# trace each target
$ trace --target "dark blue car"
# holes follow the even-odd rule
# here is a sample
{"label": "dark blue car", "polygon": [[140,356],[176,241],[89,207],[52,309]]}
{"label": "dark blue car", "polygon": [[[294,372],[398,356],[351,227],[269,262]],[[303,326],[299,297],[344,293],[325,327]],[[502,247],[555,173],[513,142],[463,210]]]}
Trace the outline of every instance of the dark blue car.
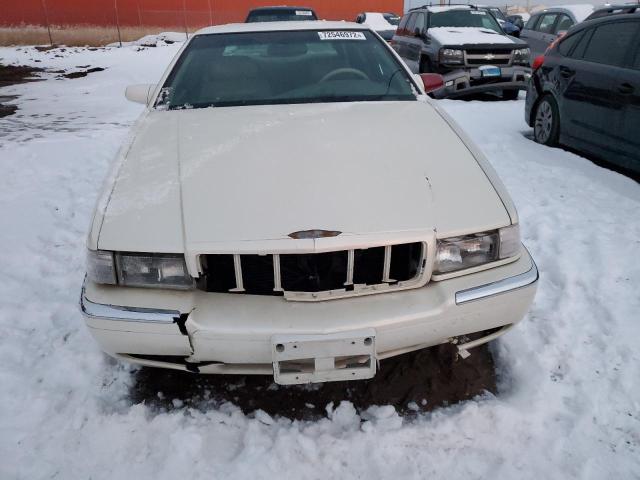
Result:
{"label": "dark blue car", "polygon": [[525,112],[525,119],[534,130],[534,137],[537,142],[548,145],[562,144],[633,172],[640,173],[640,137],[637,132],[640,121],[640,13],[632,13],[614,15],[584,22],[572,28],[543,55],[534,59],[533,72],[528,87]]}

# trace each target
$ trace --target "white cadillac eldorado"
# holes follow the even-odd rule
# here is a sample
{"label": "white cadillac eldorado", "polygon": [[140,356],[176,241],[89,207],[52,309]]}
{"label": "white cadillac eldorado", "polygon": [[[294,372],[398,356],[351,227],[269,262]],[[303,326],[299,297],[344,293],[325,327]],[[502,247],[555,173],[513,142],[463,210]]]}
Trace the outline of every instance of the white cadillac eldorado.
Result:
{"label": "white cadillac eldorado", "polygon": [[367,26],[342,22],[289,22],[219,26],[198,31],[184,46],[158,85],[129,86],[126,97],[147,105],[119,156],[97,204],[88,239],[88,265],[80,306],[92,334],[106,353],[137,364],[216,374],[270,374],[281,384],[371,378],[382,359],[447,342],[455,343],[464,358],[473,347],[497,338],[525,316],[535,294],[538,270],[520,240],[518,217],[509,195],[489,163],[451,119],[424,92],[442,85],[439,75],[414,76],[394,51]]}

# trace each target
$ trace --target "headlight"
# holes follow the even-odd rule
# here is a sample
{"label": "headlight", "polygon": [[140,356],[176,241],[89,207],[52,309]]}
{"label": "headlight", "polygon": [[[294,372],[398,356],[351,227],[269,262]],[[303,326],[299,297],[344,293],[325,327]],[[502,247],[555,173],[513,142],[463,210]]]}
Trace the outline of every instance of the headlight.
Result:
{"label": "headlight", "polygon": [[124,286],[189,289],[193,286],[193,279],[188,273],[183,255],[173,254],[151,254],[125,253],[101,251],[89,251],[88,257],[87,274],[92,281],[103,284],[116,284]]}
{"label": "headlight", "polygon": [[439,58],[441,64],[464,64],[464,56],[462,50],[454,49],[444,48],[440,50]]}
{"label": "headlight", "polygon": [[449,238],[438,241],[434,270],[434,274],[444,274],[478,266],[517,255],[520,250],[520,238],[518,224],[495,231]]}
{"label": "headlight", "polygon": [[105,284],[110,284],[115,285],[117,282],[114,264],[113,252],[107,251],[99,251],[87,250],[87,274],[88,278],[96,283]]}
{"label": "headlight", "polygon": [[522,49],[518,49],[513,51],[513,64],[527,65],[527,67],[530,63],[530,48],[524,48]]}

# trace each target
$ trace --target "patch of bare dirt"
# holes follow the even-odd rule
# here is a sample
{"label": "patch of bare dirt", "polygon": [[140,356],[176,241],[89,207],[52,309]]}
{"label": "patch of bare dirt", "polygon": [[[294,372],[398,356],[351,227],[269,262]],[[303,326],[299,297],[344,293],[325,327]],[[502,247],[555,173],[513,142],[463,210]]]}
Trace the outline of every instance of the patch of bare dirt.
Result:
{"label": "patch of bare dirt", "polygon": [[105,69],[101,67],[93,67],[95,68],[90,68],[86,70],[78,71],[71,72],[63,74],[62,77],[69,79],[73,79],[78,78],[85,77],[90,73],[104,71]]}
{"label": "patch of bare dirt", "polygon": [[0,65],[0,88],[15,84],[17,84],[35,81],[41,80],[33,75],[44,71],[44,69],[27,66],[5,65]]}
{"label": "patch of bare dirt", "polygon": [[130,399],[135,403],[141,402],[161,410],[169,410],[177,407],[188,406],[201,409],[229,402],[239,406],[247,415],[259,409],[271,415],[299,419],[316,419],[326,415],[326,406],[332,402],[336,405],[342,400],[351,401],[360,412],[373,405],[393,405],[401,414],[410,415],[420,411],[424,412],[470,399],[487,392],[496,393],[496,378],[493,358],[489,349],[486,345],[474,349],[471,356],[463,360],[457,356],[457,348],[449,343],[439,346],[410,353],[382,361],[376,376],[372,380],[342,382],[308,385],[281,386],[274,383],[271,376],[243,376],[201,375],[160,369],[142,368],[134,374],[135,381],[130,390]]}
{"label": "patch of bare dirt", "polygon": [[[0,88],[12,85],[17,84],[41,80],[33,75],[43,71],[45,70],[39,68],[26,66],[6,65],[0,64]],[[18,110],[18,106],[13,104],[7,104],[5,103],[16,99],[16,96],[0,96],[0,118],[6,117],[12,115]]]}

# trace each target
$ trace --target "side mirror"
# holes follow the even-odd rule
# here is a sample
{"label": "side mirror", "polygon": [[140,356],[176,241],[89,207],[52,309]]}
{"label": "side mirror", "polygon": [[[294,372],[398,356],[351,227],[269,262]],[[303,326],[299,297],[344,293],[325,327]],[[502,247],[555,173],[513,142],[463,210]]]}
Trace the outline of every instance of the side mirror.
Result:
{"label": "side mirror", "polygon": [[425,93],[429,93],[440,89],[444,87],[444,79],[441,74],[429,73],[424,73],[419,75],[423,83]]}
{"label": "side mirror", "polygon": [[421,29],[417,28],[414,31],[414,36],[418,38],[422,38],[423,37],[423,33],[422,33]]}
{"label": "side mirror", "polygon": [[127,87],[125,91],[125,97],[130,101],[146,105],[148,104],[155,89],[157,85],[151,84],[138,84],[136,85],[132,85]]}

